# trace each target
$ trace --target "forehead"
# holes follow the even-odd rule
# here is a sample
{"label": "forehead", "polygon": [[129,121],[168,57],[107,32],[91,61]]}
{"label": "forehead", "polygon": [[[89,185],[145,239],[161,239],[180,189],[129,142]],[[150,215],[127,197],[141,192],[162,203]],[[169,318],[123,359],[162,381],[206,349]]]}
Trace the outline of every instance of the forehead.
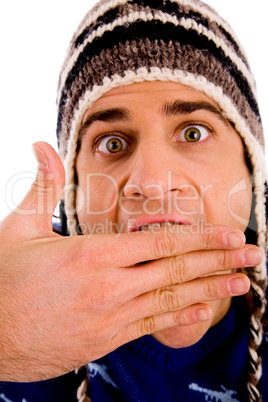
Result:
{"label": "forehead", "polygon": [[219,109],[216,103],[210,98],[202,92],[178,83],[154,81],[156,82],[149,82],[137,83],[112,89],[106,93],[93,104],[85,113],[84,121],[88,115],[95,112],[95,111],[124,104],[124,106],[132,107],[135,109],[137,105],[137,101],[145,103],[148,102],[148,107],[155,106],[160,108],[163,103],[174,99],[178,99],[184,101],[204,101],[211,104]]}

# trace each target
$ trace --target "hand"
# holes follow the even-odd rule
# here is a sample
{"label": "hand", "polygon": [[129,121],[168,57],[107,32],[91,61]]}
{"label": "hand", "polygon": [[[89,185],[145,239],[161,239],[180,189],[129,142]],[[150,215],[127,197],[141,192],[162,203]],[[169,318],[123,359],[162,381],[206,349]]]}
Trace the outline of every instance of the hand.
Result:
{"label": "hand", "polygon": [[[213,232],[183,235],[180,227],[170,233],[166,227],[157,234],[145,232],[68,237],[63,237],[53,232],[51,222],[53,211],[61,196],[64,183],[64,168],[55,151],[48,144],[40,142],[35,144],[39,166],[36,180],[23,201],[0,225],[0,379],[10,381],[37,381],[61,375],[108,353],[121,345],[146,334],[152,333],[176,325],[189,325],[200,321],[199,309],[203,311],[202,319],[209,319],[212,311],[206,302],[246,293],[250,287],[248,278],[240,273],[213,275],[215,271],[226,271],[247,265],[246,252],[249,247],[244,244],[244,236],[239,230],[225,227],[214,227]],[[249,246],[255,259],[260,259],[258,247]],[[236,278],[236,287],[231,287],[231,280]],[[138,264],[143,261],[152,261],[145,264]]]}

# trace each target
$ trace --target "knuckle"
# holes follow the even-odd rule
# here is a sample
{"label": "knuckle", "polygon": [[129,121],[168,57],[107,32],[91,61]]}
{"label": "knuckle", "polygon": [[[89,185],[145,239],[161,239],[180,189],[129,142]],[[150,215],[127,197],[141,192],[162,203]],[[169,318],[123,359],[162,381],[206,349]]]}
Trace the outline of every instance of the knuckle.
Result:
{"label": "knuckle", "polygon": [[73,241],[74,257],[79,263],[81,268],[83,268],[86,273],[90,267],[90,272],[99,272],[102,264],[102,256],[98,253],[94,252],[94,250],[89,249],[88,242],[87,242],[85,237],[83,239],[79,239],[78,238],[74,245]]}
{"label": "knuckle", "polygon": [[225,250],[222,250],[218,252],[217,259],[217,270],[225,270],[225,269],[230,267],[231,263],[231,260],[230,253]]}
{"label": "knuckle", "polygon": [[154,246],[155,257],[158,258],[169,256],[173,255],[177,249],[177,244],[176,237],[171,233],[167,233],[165,232],[155,237]]}
{"label": "knuckle", "polygon": [[31,185],[31,192],[33,195],[38,196],[45,194],[45,185],[43,181],[39,180],[38,181],[37,177]]}
{"label": "knuckle", "polygon": [[137,332],[139,337],[142,336],[151,334],[155,332],[156,330],[156,323],[154,317],[147,317],[140,321],[139,320]]}
{"label": "knuckle", "polygon": [[208,233],[204,233],[202,236],[202,245],[204,249],[211,249],[215,246],[216,238],[216,234],[214,233],[210,232]]}
{"label": "knuckle", "polygon": [[169,288],[160,289],[156,292],[156,296],[158,300],[159,309],[161,313],[173,310],[173,309],[178,308],[178,303],[176,295],[174,289],[171,287],[167,287]]}
{"label": "knuckle", "polygon": [[183,310],[179,311],[175,311],[173,314],[172,318],[174,325],[184,325],[188,323],[188,318]]}
{"label": "knuckle", "polygon": [[206,300],[214,300],[218,298],[219,296],[219,290],[215,283],[210,281],[208,281],[205,288],[205,292],[204,290]]}
{"label": "knuckle", "polygon": [[170,258],[170,268],[169,272],[170,278],[170,282],[171,284],[180,283],[187,281],[187,271],[185,261],[183,257],[179,256],[175,256]]}
{"label": "knuckle", "polygon": [[45,190],[47,186],[47,182],[46,177],[44,173],[45,172],[42,172],[38,171],[35,179],[33,183],[32,184],[32,190],[39,191],[43,191]]}
{"label": "knuckle", "polygon": [[78,249],[77,248],[77,253],[75,257],[78,262],[79,260],[80,268],[86,271],[90,266],[91,271],[92,270],[93,270],[97,264],[99,262],[95,259],[95,255],[93,255],[90,253],[82,246],[80,250]]}
{"label": "knuckle", "polygon": [[172,315],[173,324],[176,325],[188,325],[196,323],[196,318],[194,314],[194,310],[190,307],[188,308],[184,308],[180,310],[177,310],[172,313],[173,317]]}
{"label": "knuckle", "polygon": [[83,293],[81,298],[86,300],[86,304],[87,310],[96,314],[106,313],[111,310],[110,306],[111,302],[109,297],[104,293],[106,292],[98,291],[94,296],[89,294],[87,298],[86,299]]}

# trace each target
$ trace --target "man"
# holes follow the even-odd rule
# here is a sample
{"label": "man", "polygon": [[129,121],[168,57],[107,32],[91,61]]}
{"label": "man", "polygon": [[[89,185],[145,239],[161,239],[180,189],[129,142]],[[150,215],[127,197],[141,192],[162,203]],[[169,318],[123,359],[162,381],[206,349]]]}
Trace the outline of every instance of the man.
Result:
{"label": "man", "polygon": [[[267,394],[265,381],[260,382],[262,369],[261,348],[262,344],[264,373],[267,353],[263,341],[263,320],[266,303],[266,226],[265,199],[266,179],[264,165],[262,127],[255,96],[255,85],[245,57],[230,28],[215,12],[199,1],[177,1],[102,1],[83,20],[72,40],[61,73],[58,92],[58,131],[59,151],[65,167],[66,183],[62,206],[62,230],[71,235],[67,239],[51,231],[51,214],[61,195],[63,183],[63,167],[52,149],[45,143],[36,143],[34,149],[39,165],[37,181],[19,208],[2,223],[2,238],[6,240],[2,253],[2,298],[5,309],[2,314],[3,360],[2,380],[33,381],[56,377],[89,362],[85,368],[53,380],[27,385],[5,384],[4,397],[31,400],[75,400],[74,389],[78,386],[77,399],[98,401],[205,400],[259,400]],[[29,217],[22,216],[21,211],[28,211]],[[245,294],[247,305],[241,297],[232,299]]]}

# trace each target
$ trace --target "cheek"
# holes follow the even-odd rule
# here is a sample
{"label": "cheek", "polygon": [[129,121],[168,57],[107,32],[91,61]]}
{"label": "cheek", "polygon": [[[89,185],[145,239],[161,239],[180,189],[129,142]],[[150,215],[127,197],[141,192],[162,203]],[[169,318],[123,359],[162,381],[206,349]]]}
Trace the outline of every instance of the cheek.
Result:
{"label": "cheek", "polygon": [[[98,173],[87,173],[89,174],[80,175],[79,180],[78,191],[77,189],[76,206],[77,214],[80,225],[84,225],[84,231],[82,227],[83,233],[88,232],[90,230],[85,226],[90,223],[91,227],[90,232],[92,232],[92,225],[96,225],[96,223],[100,223],[107,224],[107,220],[113,220],[118,200],[118,186],[114,179],[109,175]],[[103,233],[107,233],[107,230],[103,228]]]}
{"label": "cheek", "polygon": [[213,184],[205,194],[204,202],[206,211],[206,218],[211,223],[227,225],[238,228],[244,231],[248,224],[250,218],[252,199],[252,189],[248,171],[243,169],[242,169],[241,174],[237,174],[229,172],[222,174],[221,178],[213,183]]}
{"label": "cheek", "polygon": [[248,224],[250,217],[252,201],[252,192],[250,184],[246,185],[246,180],[242,180],[242,181],[233,186],[228,195],[228,212],[240,229],[245,230]]}

